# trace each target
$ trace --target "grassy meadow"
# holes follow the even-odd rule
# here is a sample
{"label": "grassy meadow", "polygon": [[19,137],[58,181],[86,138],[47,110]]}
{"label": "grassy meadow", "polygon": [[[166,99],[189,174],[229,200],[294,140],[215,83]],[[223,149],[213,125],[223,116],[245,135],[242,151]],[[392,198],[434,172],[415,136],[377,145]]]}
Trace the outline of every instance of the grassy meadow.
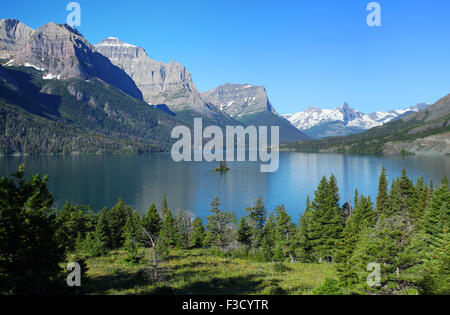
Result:
{"label": "grassy meadow", "polygon": [[108,294],[116,295],[139,294],[174,294],[178,295],[191,294],[205,295],[278,294],[285,294],[302,295],[309,294],[327,278],[335,278],[334,264],[275,263],[257,262],[251,260],[220,256],[207,249],[195,249],[193,250],[172,250],[161,266],[163,270],[161,280],[153,284],[146,275],[147,265],[150,255],[150,250],[146,250],[144,259],[138,264],[131,264],[126,261],[127,253],[121,250],[112,251],[104,256],[93,258],[87,258],[88,278],[82,285],[87,294]]}

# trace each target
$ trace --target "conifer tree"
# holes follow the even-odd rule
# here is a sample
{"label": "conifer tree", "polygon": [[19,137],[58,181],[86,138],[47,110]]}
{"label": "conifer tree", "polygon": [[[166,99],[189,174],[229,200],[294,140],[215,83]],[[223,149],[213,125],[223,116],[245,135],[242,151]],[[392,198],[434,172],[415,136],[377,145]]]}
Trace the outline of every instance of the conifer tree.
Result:
{"label": "conifer tree", "polygon": [[142,233],[141,222],[139,214],[140,213],[134,212],[132,216],[128,217],[128,218],[123,230],[124,236],[125,241],[124,246],[128,254],[127,261],[131,262],[136,263],[140,260],[139,249],[139,245],[142,241]]}
{"label": "conifer tree", "polygon": [[176,245],[177,231],[176,221],[171,212],[168,208],[167,211],[162,221],[161,229],[158,240],[158,249],[161,253],[162,256],[167,255],[170,249]]}
{"label": "conifer tree", "polygon": [[176,222],[176,226],[177,230],[176,235],[176,246],[179,248],[185,248],[189,247],[189,236],[191,232],[193,217],[193,215],[189,212],[183,210],[179,210],[177,211]]}
{"label": "conifer tree", "polygon": [[264,257],[267,261],[272,261],[274,256],[274,248],[276,235],[275,226],[275,217],[273,213],[270,213],[270,215],[264,227],[263,237],[261,246],[262,246],[263,253]]}
{"label": "conifer tree", "polygon": [[235,229],[234,222],[234,215],[228,212],[224,212],[219,209],[220,204],[218,196],[211,202],[211,214],[208,218],[207,229],[207,242],[212,245],[218,247],[221,251],[225,251],[228,246],[234,238]]}
{"label": "conifer tree", "polygon": [[398,195],[394,196],[395,205],[394,203],[395,208],[393,209],[396,213],[401,215],[410,217],[414,217],[414,210],[416,206],[417,202],[417,196],[415,188],[412,181],[408,178],[407,173],[404,168],[402,171],[402,176],[398,179],[397,184],[397,190],[395,191]]}
{"label": "conifer tree", "polygon": [[100,242],[96,246],[102,247],[106,249],[112,249],[113,247],[111,237],[108,214],[109,214],[109,209],[105,207],[98,213],[97,218],[97,222],[95,228],[94,236],[93,238],[91,234],[91,239],[95,239],[96,242]]}
{"label": "conifer tree", "polygon": [[111,210],[106,213],[106,218],[108,223],[108,227],[110,242],[111,249],[116,249],[121,248],[124,244],[124,239],[123,235],[124,227],[129,217],[133,216],[133,211],[130,206],[126,205],[121,198],[120,198],[115,206]]}
{"label": "conifer tree", "polygon": [[77,238],[81,239],[85,237],[88,231],[91,231],[94,227],[94,214],[92,208],[79,206],[73,206],[68,202],[66,202],[62,210],[57,212],[56,222],[58,226],[57,238],[59,243],[64,244],[66,251],[70,251],[74,250]]}
{"label": "conifer tree", "polygon": [[247,222],[247,221],[246,217],[242,217],[240,221],[240,222],[237,233],[237,240],[242,244],[248,249],[252,244],[252,239],[253,233],[252,228]]}
{"label": "conifer tree", "polygon": [[263,231],[266,220],[267,213],[262,198],[259,198],[256,203],[255,206],[247,208],[246,210],[249,214],[249,219],[247,223],[251,226],[252,230],[252,243],[255,247],[259,247],[262,239]]}
{"label": "conifer tree", "polygon": [[196,218],[193,222],[191,231],[190,236],[190,246],[194,248],[201,248],[204,246],[205,238],[205,229],[203,226],[202,219],[200,218]]}
{"label": "conifer tree", "polygon": [[275,229],[275,249],[274,258],[279,261],[282,261],[289,257],[292,262],[295,261],[294,251],[296,246],[296,227],[291,218],[287,213],[283,204],[275,209],[276,214]]}
{"label": "conifer tree", "polygon": [[388,184],[386,176],[386,170],[383,166],[379,179],[378,188],[378,192],[376,202],[376,211],[378,216],[382,214],[383,213],[387,214],[389,207],[388,185]]}
{"label": "conifer tree", "polygon": [[332,174],[329,179],[328,183],[328,187],[329,193],[332,199],[332,205],[339,209],[339,205],[340,199],[338,186],[336,177]]}
{"label": "conifer tree", "polygon": [[167,197],[166,192],[163,197],[163,199],[161,211],[161,218],[164,219],[166,215],[169,210],[167,199]]}
{"label": "conifer tree", "polygon": [[422,284],[421,284],[423,293],[427,294],[450,295],[450,243],[449,220],[450,220],[448,203],[444,202],[441,208],[440,214],[440,218],[443,222],[442,232],[436,235],[429,251],[427,251],[424,260],[425,264],[424,268],[426,272]]}
{"label": "conifer tree", "polygon": [[146,230],[149,233],[156,236],[159,235],[161,228],[161,218],[154,203],[152,203],[146,214],[143,215],[142,220],[142,225]]}
{"label": "conifer tree", "polygon": [[311,255],[318,261],[329,261],[333,260],[337,244],[342,238],[342,233],[344,225],[337,203],[337,186],[334,179],[330,185],[326,177],[324,175],[315,193],[315,197],[311,205],[311,221],[309,225],[308,236],[311,246]]}
{"label": "conifer tree", "polygon": [[65,259],[63,244],[58,244],[56,217],[52,208],[53,198],[47,187],[48,177],[32,176],[28,182],[24,177],[24,168],[22,164],[11,178],[0,177],[0,292],[7,294],[41,294],[50,293],[57,275],[61,270],[60,265]]}
{"label": "conifer tree", "polygon": [[357,278],[355,271],[353,270],[354,266],[350,263],[350,259],[360,238],[361,232],[374,226],[375,222],[375,213],[373,210],[373,206],[370,197],[366,197],[358,194],[358,190],[355,193],[355,198],[356,202],[351,216],[347,221],[343,233],[344,238],[339,245],[336,255],[337,268],[340,282],[343,287],[351,287]]}
{"label": "conifer tree", "polygon": [[444,178],[441,184],[434,192],[425,210],[423,217],[421,221],[421,229],[425,234],[429,244],[432,244],[435,237],[442,234],[444,229],[445,224],[448,224],[450,216],[449,212],[443,212],[443,205],[445,204],[450,205],[450,192],[448,186],[448,182],[446,178]]}
{"label": "conifer tree", "polygon": [[300,218],[300,221],[298,235],[298,246],[295,251],[296,255],[301,262],[311,262],[311,248],[310,241],[308,237],[308,232],[309,226],[311,219],[311,203],[308,195],[306,203],[306,208],[303,214]]}

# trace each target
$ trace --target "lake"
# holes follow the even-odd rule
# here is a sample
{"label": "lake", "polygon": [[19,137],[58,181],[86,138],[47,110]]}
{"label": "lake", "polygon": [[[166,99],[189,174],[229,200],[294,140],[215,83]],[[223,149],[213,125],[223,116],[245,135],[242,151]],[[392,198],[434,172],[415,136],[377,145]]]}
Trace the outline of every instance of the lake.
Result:
{"label": "lake", "polygon": [[412,179],[423,176],[427,182],[432,178],[436,184],[445,175],[450,176],[450,157],[422,157],[416,156],[396,157],[280,152],[280,167],[276,173],[260,173],[259,162],[241,162],[229,163],[231,170],[223,175],[212,170],[217,167],[219,163],[195,162],[187,162],[175,163],[169,154],[159,154],[128,156],[59,156],[37,157],[0,157],[0,176],[6,176],[13,172],[21,163],[25,163],[27,176],[38,173],[50,175],[49,187],[55,198],[55,205],[61,208],[66,200],[74,204],[84,204],[93,206],[96,210],[113,206],[119,197],[140,212],[146,211],[153,201],[160,208],[163,194],[167,193],[169,206],[172,210],[181,209],[189,210],[198,216],[204,217],[208,215],[210,203],[216,195],[221,199],[221,210],[233,210],[238,217],[245,213],[244,209],[254,203],[259,197],[263,197],[267,208],[271,210],[280,204],[284,204],[288,212],[296,222],[304,209],[307,196],[313,197],[313,193],[323,175],[336,174],[340,190],[341,203],[352,200],[356,187],[362,193],[370,196],[375,200],[377,191],[378,179],[382,166],[387,168],[389,180],[401,174],[401,170],[405,168]]}

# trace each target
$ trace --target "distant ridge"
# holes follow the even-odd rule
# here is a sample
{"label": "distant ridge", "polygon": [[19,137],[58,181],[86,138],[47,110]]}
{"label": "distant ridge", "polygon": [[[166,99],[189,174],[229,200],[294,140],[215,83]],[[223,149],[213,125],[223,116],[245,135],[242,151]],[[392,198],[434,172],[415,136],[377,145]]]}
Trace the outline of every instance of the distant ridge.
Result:
{"label": "distant ridge", "polygon": [[384,124],[400,118],[404,116],[427,108],[429,104],[422,103],[412,107],[402,110],[393,110],[385,112],[380,111],[369,114],[365,114],[355,110],[346,103],[342,106],[335,109],[322,109],[311,107],[304,111],[293,114],[282,115],[287,119],[297,128],[303,131],[310,136],[314,138],[321,138],[346,135],[364,132],[364,131]]}
{"label": "distant ridge", "polygon": [[408,110],[399,118],[384,125],[376,127],[362,133],[346,136],[325,138],[320,140],[292,142],[283,145],[280,149],[289,150],[293,150],[305,152],[335,152],[340,153],[363,154],[402,155],[408,154],[423,155],[450,155],[450,93],[432,105],[427,107],[421,111],[407,114]]}

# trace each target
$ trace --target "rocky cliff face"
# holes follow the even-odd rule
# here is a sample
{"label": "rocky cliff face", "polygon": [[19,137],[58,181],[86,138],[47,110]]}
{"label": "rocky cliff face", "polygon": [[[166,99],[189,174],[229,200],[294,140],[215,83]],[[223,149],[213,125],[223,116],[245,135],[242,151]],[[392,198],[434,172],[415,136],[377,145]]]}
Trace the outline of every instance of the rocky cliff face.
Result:
{"label": "rocky cliff face", "polygon": [[77,78],[85,80],[98,79],[116,87],[135,98],[142,99],[142,94],[136,86],[132,79],[121,69],[115,66],[105,57],[96,51],[90,43],[75,29],[65,24],[48,23],[31,33],[29,37],[19,41],[21,44],[16,47],[17,50],[11,58],[7,65],[20,65],[28,67],[32,67],[43,72],[43,79],[68,79]]}
{"label": "rocky cliff face", "polygon": [[143,48],[124,43],[117,38],[111,37],[94,46],[97,51],[110,59],[112,63],[124,70],[136,83],[143,95],[145,101],[152,105],[166,104],[171,110],[177,111],[189,109],[210,117],[218,115],[201,97],[192,79],[191,75],[183,65],[174,62],[166,63],[150,59]]}
{"label": "rocky cliff face", "polygon": [[4,19],[0,21],[0,58],[9,58],[17,53],[25,44],[29,39],[33,31],[33,29],[18,21],[14,19]]}
{"label": "rocky cliff face", "polygon": [[222,111],[235,118],[241,117],[245,115],[253,114],[261,112],[271,112],[276,113],[268,98],[265,88],[261,86],[255,86],[248,84],[231,84],[227,83],[207,92],[201,94],[204,99],[217,107]]}

